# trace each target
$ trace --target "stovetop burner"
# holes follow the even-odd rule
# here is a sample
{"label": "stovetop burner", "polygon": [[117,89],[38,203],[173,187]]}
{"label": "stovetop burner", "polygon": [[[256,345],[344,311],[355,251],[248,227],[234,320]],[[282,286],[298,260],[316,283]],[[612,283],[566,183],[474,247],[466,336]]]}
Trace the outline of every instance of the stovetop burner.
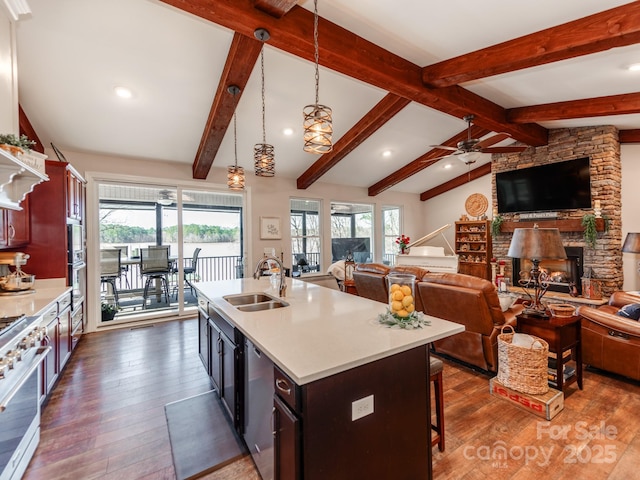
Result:
{"label": "stovetop burner", "polygon": [[19,314],[21,315],[12,316],[0,317],[0,337],[6,333],[8,333],[12,326],[16,323],[25,318],[26,314]]}

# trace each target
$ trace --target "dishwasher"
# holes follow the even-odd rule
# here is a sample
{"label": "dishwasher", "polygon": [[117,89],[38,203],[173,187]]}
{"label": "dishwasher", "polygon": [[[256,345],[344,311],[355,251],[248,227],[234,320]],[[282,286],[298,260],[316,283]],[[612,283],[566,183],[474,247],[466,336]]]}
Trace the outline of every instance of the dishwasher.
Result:
{"label": "dishwasher", "polygon": [[246,381],[245,398],[245,422],[244,439],[256,466],[263,480],[274,480],[274,443],[272,419],[274,390],[273,386],[274,378],[274,363],[256,347],[249,339],[245,339],[245,362],[246,368],[245,377]]}

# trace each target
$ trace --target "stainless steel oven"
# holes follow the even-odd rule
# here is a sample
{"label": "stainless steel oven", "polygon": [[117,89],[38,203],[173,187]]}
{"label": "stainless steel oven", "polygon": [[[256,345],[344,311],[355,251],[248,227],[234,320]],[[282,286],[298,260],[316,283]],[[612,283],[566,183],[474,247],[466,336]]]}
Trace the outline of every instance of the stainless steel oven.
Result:
{"label": "stainless steel oven", "polygon": [[39,442],[40,414],[40,393],[41,383],[39,366],[52,348],[40,345],[45,334],[39,325],[40,317],[28,317],[20,316],[7,320],[0,319],[0,326],[4,325],[0,332],[0,480],[16,480],[21,478]]}

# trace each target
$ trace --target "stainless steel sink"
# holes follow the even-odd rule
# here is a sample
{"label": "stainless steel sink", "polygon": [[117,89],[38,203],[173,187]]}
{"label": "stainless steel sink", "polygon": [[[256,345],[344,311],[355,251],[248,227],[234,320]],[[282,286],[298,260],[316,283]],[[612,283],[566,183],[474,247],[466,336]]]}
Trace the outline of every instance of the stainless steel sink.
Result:
{"label": "stainless steel sink", "polygon": [[278,298],[261,292],[254,293],[250,293],[224,296],[222,298],[242,312],[254,312],[274,309],[289,306],[289,304]]}
{"label": "stainless steel sink", "polygon": [[232,305],[237,306],[260,303],[272,301],[277,301],[277,299],[266,294],[262,293],[249,293],[245,294],[229,295],[223,297],[226,301]]}
{"label": "stainless steel sink", "polygon": [[268,310],[280,308],[288,306],[287,302],[275,301],[271,301],[267,302],[257,303],[241,306],[238,306],[237,309],[244,312],[252,312]]}

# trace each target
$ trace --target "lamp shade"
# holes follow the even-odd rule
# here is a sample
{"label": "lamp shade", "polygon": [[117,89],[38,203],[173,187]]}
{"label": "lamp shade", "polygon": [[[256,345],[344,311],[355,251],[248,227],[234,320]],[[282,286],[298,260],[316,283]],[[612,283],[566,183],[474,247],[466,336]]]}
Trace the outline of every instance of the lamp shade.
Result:
{"label": "lamp shade", "polygon": [[633,253],[640,253],[640,233],[628,233],[626,237],[622,248],[622,252]]}
{"label": "lamp shade", "polygon": [[566,254],[558,228],[539,228],[535,226],[532,228],[516,228],[511,241],[507,255],[513,258],[523,258],[535,260],[548,259],[567,259]]}

